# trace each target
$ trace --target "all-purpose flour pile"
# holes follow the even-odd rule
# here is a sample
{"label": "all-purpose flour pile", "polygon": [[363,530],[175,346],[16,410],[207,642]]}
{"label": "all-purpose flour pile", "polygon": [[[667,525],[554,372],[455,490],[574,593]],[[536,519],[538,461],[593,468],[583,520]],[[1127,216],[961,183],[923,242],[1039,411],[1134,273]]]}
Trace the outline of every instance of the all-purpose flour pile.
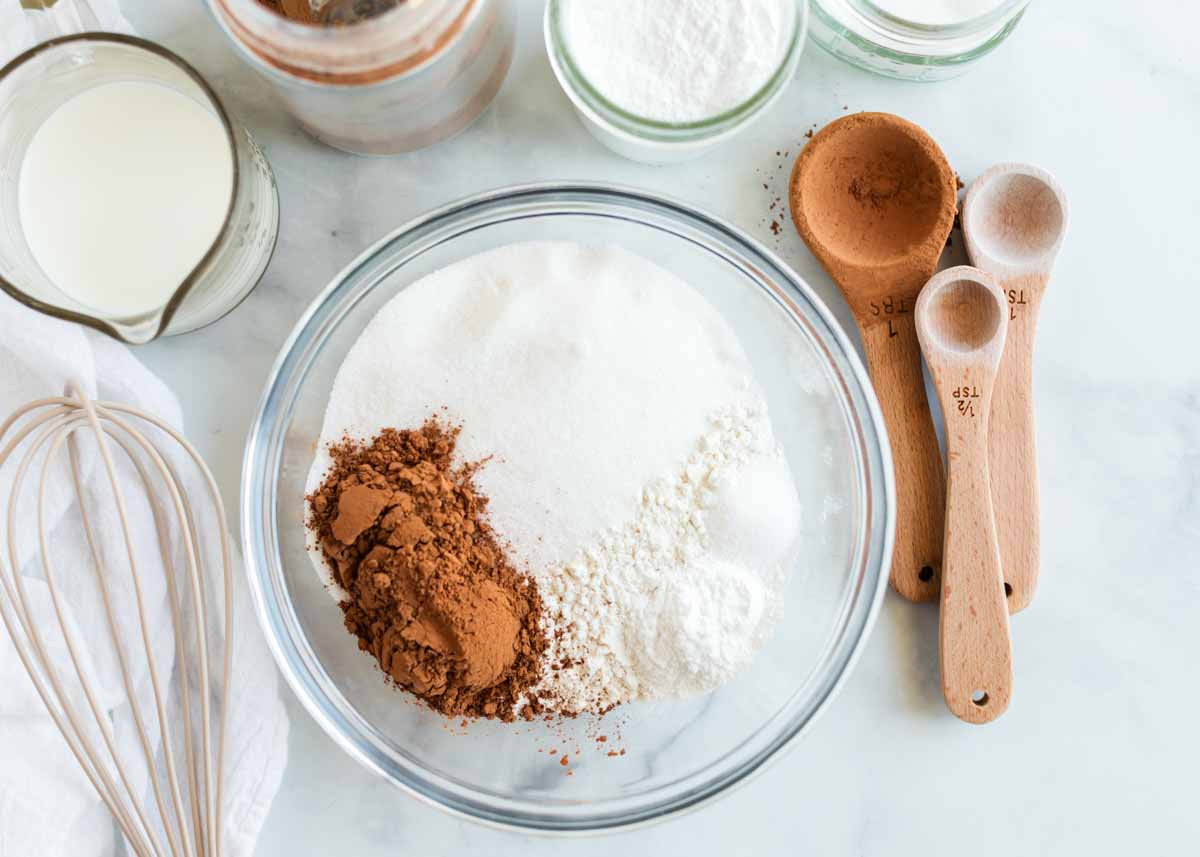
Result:
{"label": "all-purpose flour pile", "polygon": [[598,712],[637,699],[685,697],[715,689],[750,663],[776,623],[797,542],[801,510],[794,479],[775,438],[763,395],[733,331],[697,291],[657,266],[620,248],[546,242],[504,246],[441,270],[409,286],[381,310],[350,351],[336,378],[310,475],[307,517],[313,562],[344,610],[347,627],[393,680],[446,714],[511,717]]}

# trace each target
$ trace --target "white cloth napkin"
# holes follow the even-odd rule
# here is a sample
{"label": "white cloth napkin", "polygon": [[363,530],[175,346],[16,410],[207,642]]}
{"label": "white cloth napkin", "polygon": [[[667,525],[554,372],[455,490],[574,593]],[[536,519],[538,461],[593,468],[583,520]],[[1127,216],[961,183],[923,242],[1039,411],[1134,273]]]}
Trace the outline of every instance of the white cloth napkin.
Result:
{"label": "white cloth napkin", "polygon": [[[121,853],[122,844],[105,809],[68,750],[26,674],[6,631],[0,624],[0,857],[93,857]],[[61,394],[67,379],[80,379],[90,396],[143,408],[179,428],[183,423],[176,397],[122,345],[82,327],[41,316],[0,293],[0,421],[29,400]],[[234,654],[224,785],[225,854],[229,857],[250,857],[286,764],[288,721],[281,697],[277,673],[254,618],[238,556],[235,560]],[[48,497],[47,518],[53,522],[51,542],[72,625],[84,640],[104,639],[102,607],[72,584],[71,567],[90,568],[72,489],[65,486]],[[108,711],[120,746],[133,748],[130,708],[113,659],[97,645],[91,666],[97,676],[101,703]],[[160,625],[152,634],[159,671],[170,675],[175,655],[164,588],[156,575],[146,574],[158,584],[147,587],[148,614]],[[22,580],[49,628],[57,628],[31,537],[19,542]],[[156,556],[152,515],[147,503],[134,501],[130,506],[131,524],[146,544],[137,546],[141,556]],[[108,535],[107,551],[123,545],[113,511],[98,501],[97,532]],[[145,712],[151,679],[142,657],[133,662],[136,692]],[[0,470],[0,503],[6,510],[13,469],[11,464]],[[109,495],[97,473],[85,471],[85,485],[98,499]],[[32,534],[33,511],[23,508],[17,532]],[[117,617],[119,626],[131,622],[134,603],[127,598]],[[151,797],[143,777],[134,787],[151,807]],[[181,452],[174,463],[181,473],[191,472]],[[132,469],[118,467],[122,480],[131,477]],[[126,482],[130,499],[143,494]],[[220,632],[220,617],[213,617],[212,628]],[[208,689],[215,702],[220,688]]]}
{"label": "white cloth napkin", "polygon": [[44,5],[49,8],[29,9],[19,0],[0,0],[0,67],[17,55],[38,43],[59,35],[90,30],[94,30],[132,34],[133,29],[122,14],[116,0],[57,0],[51,4],[45,0],[33,0],[26,5]]}

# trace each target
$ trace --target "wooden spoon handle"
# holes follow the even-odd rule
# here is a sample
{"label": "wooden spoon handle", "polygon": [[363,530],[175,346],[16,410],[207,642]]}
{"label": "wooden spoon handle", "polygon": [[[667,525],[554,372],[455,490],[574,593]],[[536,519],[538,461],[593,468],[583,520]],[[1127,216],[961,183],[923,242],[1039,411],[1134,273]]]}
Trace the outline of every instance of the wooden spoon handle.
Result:
{"label": "wooden spoon handle", "polygon": [[991,489],[1004,576],[1008,589],[1008,605],[1011,613],[1030,605],[1038,580],[1040,532],[1032,369],[1036,322],[1045,278],[1033,283],[1024,278],[1017,278],[1001,285],[1009,300],[1009,323],[1005,347],[995,384],[989,428],[989,463],[991,474]]}
{"label": "wooden spoon handle", "polygon": [[926,394],[922,372],[921,353],[912,313],[903,313],[883,322],[861,327],[866,357],[888,431],[894,465],[897,503],[896,529],[890,582],[902,596],[912,601],[924,602],[936,600],[941,583],[942,547],[944,524],[944,480],[942,460]]}
{"label": "wooden spoon handle", "polygon": [[972,723],[987,723],[1002,714],[1011,700],[1013,677],[1009,621],[987,469],[986,406],[979,415],[947,413],[947,453],[951,463],[946,502],[946,531],[939,635],[943,693],[948,707],[959,718]]}

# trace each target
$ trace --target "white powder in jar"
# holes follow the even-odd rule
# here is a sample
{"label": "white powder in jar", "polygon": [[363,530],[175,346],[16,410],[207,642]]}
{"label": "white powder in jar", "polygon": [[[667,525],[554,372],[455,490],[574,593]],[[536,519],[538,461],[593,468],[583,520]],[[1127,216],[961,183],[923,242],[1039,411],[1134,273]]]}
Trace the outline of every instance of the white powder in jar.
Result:
{"label": "white powder in jar", "polygon": [[[555,641],[550,666],[569,660],[569,669],[548,668],[540,692],[562,711],[598,710],[637,698],[687,696],[717,687],[748,663],[773,627],[793,558],[801,511],[792,474],[776,442],[763,398],[743,350],[726,322],[694,289],[647,260],[615,247],[590,247],[564,242],[537,242],[500,247],[448,267],[410,285],[384,306],[350,350],[334,382],[307,490],[315,490],[329,468],[328,445],[348,435],[365,440],[384,428],[415,428],[435,413],[462,427],[456,451],[461,463],[489,459],[474,477],[480,492],[488,497],[490,521],[514,563],[534,575],[547,605],[547,631]],[[310,544],[314,564],[335,595],[341,597],[315,544]]]}
{"label": "white powder in jar", "polygon": [[694,122],[717,116],[743,104],[764,87],[780,67],[792,37],[797,15],[795,0],[565,0],[561,5],[561,29],[568,51],[581,75],[605,98],[618,107],[641,118],[666,122]]}

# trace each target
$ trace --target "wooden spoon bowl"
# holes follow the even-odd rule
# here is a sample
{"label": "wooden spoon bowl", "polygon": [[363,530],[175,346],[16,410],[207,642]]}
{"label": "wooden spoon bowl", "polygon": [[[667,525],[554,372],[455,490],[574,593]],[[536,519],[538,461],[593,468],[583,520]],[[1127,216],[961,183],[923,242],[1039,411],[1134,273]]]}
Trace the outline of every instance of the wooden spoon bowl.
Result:
{"label": "wooden spoon bowl", "polygon": [[804,241],[842,291],[860,327],[869,368],[887,427],[896,477],[897,511],[891,582],[900,594],[913,601],[935,601],[940,587],[944,486],[942,460],[927,400],[913,315],[917,294],[933,274],[953,224],[957,203],[957,178],[937,144],[917,125],[889,113],[858,113],[835,121],[816,134],[799,155],[791,176],[789,199],[793,221]]}

